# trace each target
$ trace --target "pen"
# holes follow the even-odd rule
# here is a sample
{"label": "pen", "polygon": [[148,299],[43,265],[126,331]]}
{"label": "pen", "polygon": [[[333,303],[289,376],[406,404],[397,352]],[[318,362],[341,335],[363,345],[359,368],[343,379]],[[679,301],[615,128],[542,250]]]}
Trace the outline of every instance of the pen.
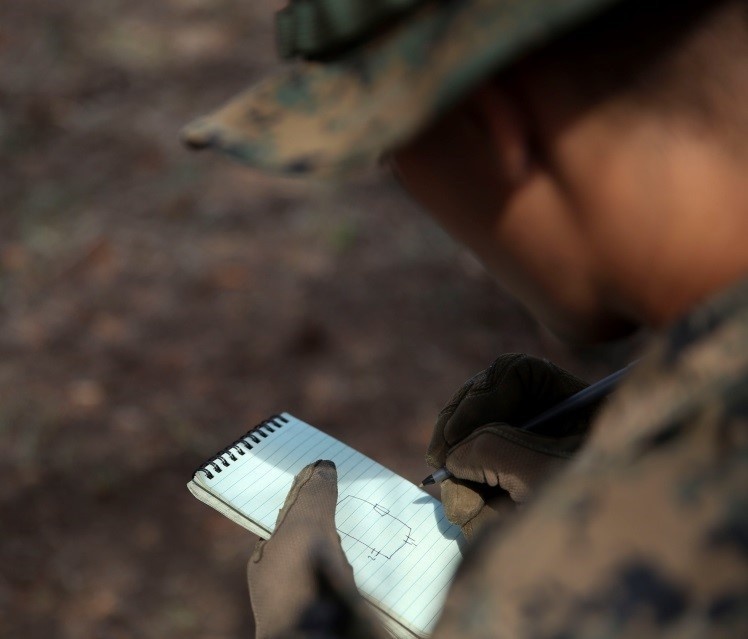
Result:
{"label": "pen", "polygon": [[[636,361],[578,392],[551,408],[543,412],[520,427],[522,430],[533,431],[550,420],[564,415],[578,409],[586,407],[610,393],[621,379],[627,374],[629,370],[636,362]],[[439,483],[452,476],[451,472],[443,467],[427,477],[420,483],[419,487]]]}

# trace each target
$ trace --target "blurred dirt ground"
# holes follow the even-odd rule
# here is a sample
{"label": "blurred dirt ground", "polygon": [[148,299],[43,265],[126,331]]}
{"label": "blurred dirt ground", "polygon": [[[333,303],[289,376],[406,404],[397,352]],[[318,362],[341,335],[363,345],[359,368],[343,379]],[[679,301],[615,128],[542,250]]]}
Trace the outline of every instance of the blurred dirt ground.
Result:
{"label": "blurred dirt ground", "polygon": [[178,127],[260,77],[275,64],[271,28],[274,3],[239,0],[3,0],[0,4],[0,590],[0,636],[27,638],[221,638],[253,636],[243,568],[254,539],[189,496],[184,486],[198,462],[268,414],[289,409],[416,481],[425,473],[422,457],[435,415],[454,389],[501,352],[517,350],[545,355],[588,377],[598,377],[621,363],[627,349],[579,354],[567,352],[539,332],[531,320],[385,179],[369,179],[338,193],[258,176],[215,156],[190,154],[178,145]]}

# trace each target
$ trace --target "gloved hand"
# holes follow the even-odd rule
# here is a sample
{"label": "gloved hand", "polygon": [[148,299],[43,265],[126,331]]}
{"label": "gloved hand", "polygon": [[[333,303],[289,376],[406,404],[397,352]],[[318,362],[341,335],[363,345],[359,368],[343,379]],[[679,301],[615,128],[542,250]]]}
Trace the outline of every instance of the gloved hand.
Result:
{"label": "gloved hand", "polygon": [[277,520],[275,531],[269,540],[257,543],[247,569],[250,597],[255,616],[257,639],[360,637],[364,639],[378,639],[382,636],[356,589],[351,568],[343,552],[335,525],[335,511],[337,500],[337,474],[334,462],[319,461],[304,468],[296,477]]}
{"label": "gloved hand", "polygon": [[517,428],[532,418],[586,387],[586,383],[548,361],[521,354],[508,354],[500,357],[487,369],[466,382],[439,414],[427,455],[427,462],[435,468],[446,467],[454,476],[441,484],[442,499],[448,519],[461,527],[468,540],[487,522],[514,511],[516,506],[527,501],[535,489],[552,474],[563,466],[581,444],[587,432],[590,420],[599,404],[549,423],[541,432],[530,433]]}

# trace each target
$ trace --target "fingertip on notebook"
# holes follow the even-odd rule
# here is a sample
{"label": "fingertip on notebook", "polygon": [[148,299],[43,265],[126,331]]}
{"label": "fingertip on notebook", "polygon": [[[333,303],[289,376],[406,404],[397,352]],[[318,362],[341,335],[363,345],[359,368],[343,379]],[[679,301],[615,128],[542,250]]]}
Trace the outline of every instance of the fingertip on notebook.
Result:
{"label": "fingertip on notebook", "polygon": [[215,454],[203,465],[210,470],[217,466],[215,481],[203,482],[201,473],[199,490],[192,491],[196,497],[248,530],[267,539],[272,533],[289,490],[292,477],[312,465],[320,483],[329,489],[333,480],[337,480],[340,499],[336,506],[336,519],[343,549],[362,593],[394,637],[412,639],[428,637],[443,607],[444,597],[462,555],[459,532],[446,522],[441,504],[431,496],[414,492],[415,485],[359,452],[309,424],[285,413],[283,425],[252,442],[243,455],[236,449],[247,437]]}
{"label": "fingertip on notebook", "polygon": [[319,469],[326,468],[332,470],[337,470],[335,463],[331,460],[319,460],[314,463],[314,467]]}

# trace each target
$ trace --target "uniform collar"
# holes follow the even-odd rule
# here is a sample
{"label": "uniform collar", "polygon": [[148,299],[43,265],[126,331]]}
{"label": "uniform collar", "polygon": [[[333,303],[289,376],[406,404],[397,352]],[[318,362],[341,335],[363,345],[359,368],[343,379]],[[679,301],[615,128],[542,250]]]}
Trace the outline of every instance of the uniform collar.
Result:
{"label": "uniform collar", "polygon": [[595,422],[594,430],[580,460],[591,462],[614,455],[619,457],[624,450],[633,455],[667,438],[671,432],[705,411],[715,412],[717,417],[731,399],[748,393],[748,278],[724,290],[677,321],[649,347],[631,375],[614,394]]}

